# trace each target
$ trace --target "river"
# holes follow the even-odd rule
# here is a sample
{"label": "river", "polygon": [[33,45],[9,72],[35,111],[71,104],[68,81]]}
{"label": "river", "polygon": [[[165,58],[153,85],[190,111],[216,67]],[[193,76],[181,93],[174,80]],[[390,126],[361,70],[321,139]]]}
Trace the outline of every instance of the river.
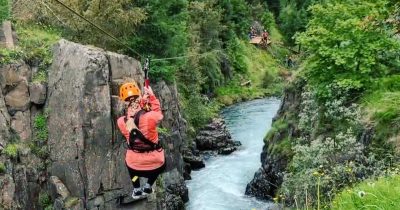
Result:
{"label": "river", "polygon": [[260,156],[263,145],[263,139],[271,126],[272,119],[275,115],[280,105],[280,100],[273,98],[265,98],[236,104],[226,108],[221,113],[234,140],[239,140],[242,144],[239,150],[229,155],[212,157],[205,161],[206,167],[198,171],[193,171],[191,175],[193,179],[186,182],[189,189],[189,201],[186,205],[186,209],[193,210],[264,210],[273,204],[267,202],[259,201],[252,197],[244,195],[247,183],[251,181],[255,173],[261,165]]}

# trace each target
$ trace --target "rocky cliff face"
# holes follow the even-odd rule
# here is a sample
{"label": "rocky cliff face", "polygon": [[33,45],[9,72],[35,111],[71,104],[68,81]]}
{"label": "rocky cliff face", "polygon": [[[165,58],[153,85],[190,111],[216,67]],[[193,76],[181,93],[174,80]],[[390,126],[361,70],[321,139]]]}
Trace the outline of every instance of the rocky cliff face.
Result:
{"label": "rocky cliff face", "polygon": [[301,101],[301,93],[304,85],[301,80],[297,82],[297,83],[285,90],[281,106],[278,111],[278,112],[273,121],[274,122],[279,119],[290,122],[286,128],[275,132],[264,142],[268,142],[264,146],[261,155],[261,166],[255,174],[253,180],[247,185],[245,194],[254,196],[260,199],[270,200],[274,197],[277,190],[282,183],[283,179],[283,173],[286,169],[287,165],[291,159],[290,154],[279,152],[275,149],[285,138],[294,138],[299,136],[297,124],[291,119],[296,118],[292,115],[299,112]]}
{"label": "rocky cliff face", "polygon": [[195,139],[197,149],[201,151],[210,150],[214,150],[218,152],[218,154],[229,154],[236,150],[236,148],[242,144],[238,141],[233,141],[231,136],[229,132],[226,127],[225,121],[221,118],[214,118],[211,123],[210,123],[200,130],[198,134]]}
{"label": "rocky cliff face", "polygon": [[[62,40],[55,45],[53,63],[48,72],[48,84],[32,82],[32,68],[24,63],[0,66],[0,147],[1,151],[0,160],[0,208],[11,209],[44,209],[46,203],[52,203],[54,209],[117,209],[116,202],[121,195],[130,194],[132,186],[124,162],[125,147],[124,140],[115,126],[115,120],[121,115],[122,105],[118,100],[118,88],[125,78],[135,79],[139,84],[143,83],[143,74],[139,62],[131,58],[92,47],[84,46]],[[184,164],[180,151],[186,144],[186,121],[181,117],[176,86],[160,82],[152,87],[160,99],[164,115],[161,126],[168,131],[159,136],[166,150],[167,168],[157,185],[157,193],[146,200],[135,204],[135,209],[182,209],[188,198],[188,192],[183,180]],[[47,144],[39,141],[38,116],[47,116]],[[51,202],[45,199],[47,194],[51,195]]]}

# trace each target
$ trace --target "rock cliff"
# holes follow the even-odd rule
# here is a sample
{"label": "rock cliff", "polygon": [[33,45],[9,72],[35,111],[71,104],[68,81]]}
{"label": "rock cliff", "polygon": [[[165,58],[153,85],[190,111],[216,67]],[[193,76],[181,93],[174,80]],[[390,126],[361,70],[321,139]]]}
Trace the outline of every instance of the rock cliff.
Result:
{"label": "rock cliff", "polygon": [[[118,100],[118,87],[125,78],[135,79],[139,84],[143,84],[143,73],[139,62],[132,58],[93,47],[76,44],[62,39],[54,47],[53,63],[48,72],[48,82],[32,82],[33,67],[27,65],[22,61],[18,63],[0,66],[0,187],[0,208],[11,209],[42,209],[46,208],[63,209],[117,209],[116,203],[121,195],[129,194],[132,187],[124,162],[125,142],[115,125],[115,121],[122,112],[122,105]],[[186,122],[182,116],[178,101],[177,89],[175,85],[167,85],[164,81],[153,85],[153,89],[161,101],[164,117],[160,127],[167,130],[159,136],[166,151],[167,169],[157,184],[157,193],[145,200],[136,204],[134,209],[183,209],[189,195],[183,177],[185,163],[180,152],[186,146]]]}

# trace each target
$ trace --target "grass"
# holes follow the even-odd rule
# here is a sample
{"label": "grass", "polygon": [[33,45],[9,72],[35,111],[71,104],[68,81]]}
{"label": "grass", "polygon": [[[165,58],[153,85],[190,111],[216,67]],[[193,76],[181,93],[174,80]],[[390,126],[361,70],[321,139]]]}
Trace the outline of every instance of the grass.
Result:
{"label": "grass", "polygon": [[[236,74],[232,80],[226,85],[217,89],[217,100],[224,105],[229,105],[233,103],[251,99],[263,97],[269,95],[279,95],[283,89],[283,80],[279,75],[281,70],[278,64],[274,58],[263,50],[256,47],[244,41],[240,41],[240,44],[243,51],[245,65],[247,66],[248,72],[243,74]],[[249,85],[244,86],[240,85],[248,81],[252,82]]]}
{"label": "grass", "polygon": [[395,174],[394,176],[381,178],[375,181],[371,180],[365,181],[355,186],[355,187],[346,189],[336,196],[332,203],[333,209],[347,210],[366,209],[364,210],[372,209],[376,209],[395,210],[400,209],[400,176]]}
{"label": "grass", "polygon": [[274,135],[278,132],[280,132],[286,130],[288,127],[288,121],[281,118],[281,119],[276,120],[272,125],[271,129],[269,130],[267,134],[264,138],[264,142],[267,143],[269,142]]}
{"label": "grass", "polygon": [[[398,138],[400,131],[400,75],[393,75],[388,77],[382,78],[376,81],[376,85],[372,89],[373,91],[368,92],[362,99],[361,105],[365,114],[364,119],[365,123],[373,124],[375,128],[375,133],[373,143],[377,148],[381,148],[382,151],[377,153],[384,155],[388,152],[386,149],[382,149],[382,145],[386,145],[390,146],[388,143],[395,145],[395,149],[400,155],[400,138]],[[392,142],[388,142],[389,138]]]}
{"label": "grass", "polygon": [[31,150],[34,154],[43,159],[47,158],[49,154],[49,151],[47,146],[48,132],[47,123],[47,119],[46,114],[37,114],[34,119],[34,123],[33,121],[34,127],[34,137],[33,141],[29,144]]}
{"label": "grass", "polygon": [[10,12],[10,1],[8,0],[0,0],[0,24],[5,20],[9,18]]}
{"label": "grass", "polygon": [[[241,69],[239,74],[237,69],[234,78],[229,83],[224,86],[217,88],[217,101],[225,105],[229,105],[233,103],[251,99],[274,95],[280,95],[283,90],[284,83],[284,79],[282,75],[287,75],[287,70],[281,65],[287,50],[280,47],[280,45],[274,45],[274,43],[281,43],[282,37],[276,27],[272,27],[270,32],[273,45],[268,47],[268,51],[257,47],[251,44],[249,44],[247,40],[243,41],[239,41],[237,49],[240,49],[240,57],[242,69]],[[252,82],[248,85],[241,85],[248,81]]]}
{"label": "grass", "polygon": [[46,142],[48,137],[47,120],[47,118],[45,114],[39,114],[35,117],[34,122],[34,129],[36,141],[42,142]]}
{"label": "grass", "polygon": [[51,27],[33,24],[20,24],[16,23],[14,26],[16,30],[19,40],[18,46],[13,49],[0,49],[0,64],[6,64],[14,62],[21,59],[27,63],[34,66],[38,66],[38,71],[33,77],[33,81],[38,82],[47,82],[47,69],[51,64],[53,55],[52,54],[52,48],[53,44],[57,42],[60,38],[61,33],[57,30]]}

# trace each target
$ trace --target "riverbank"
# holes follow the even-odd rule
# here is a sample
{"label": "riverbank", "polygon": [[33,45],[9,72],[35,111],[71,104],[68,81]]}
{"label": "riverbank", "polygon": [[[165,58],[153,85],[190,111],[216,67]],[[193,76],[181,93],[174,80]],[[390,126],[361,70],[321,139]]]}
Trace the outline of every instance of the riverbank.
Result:
{"label": "riverbank", "polygon": [[271,127],[272,119],[275,115],[280,105],[280,100],[273,98],[264,98],[240,103],[224,108],[221,113],[232,136],[233,140],[239,141],[243,144],[238,150],[227,156],[212,156],[205,161],[206,167],[200,170],[192,172],[192,180],[186,181],[189,191],[189,203],[186,205],[187,209],[213,209],[217,210],[226,209],[264,209],[271,204],[244,195],[247,184],[252,178],[259,165],[259,156],[262,150],[263,144],[263,139],[265,135]]}

